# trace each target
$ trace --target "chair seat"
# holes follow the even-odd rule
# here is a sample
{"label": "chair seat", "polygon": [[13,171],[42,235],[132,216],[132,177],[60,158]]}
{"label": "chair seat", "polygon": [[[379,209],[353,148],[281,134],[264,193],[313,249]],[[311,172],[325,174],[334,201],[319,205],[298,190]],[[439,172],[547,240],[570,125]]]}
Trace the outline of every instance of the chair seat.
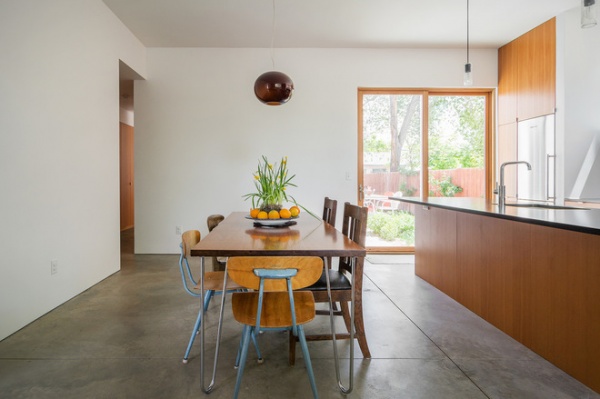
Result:
{"label": "chair seat", "polygon": [[[289,300],[289,296],[287,292],[265,292],[263,295],[263,308],[261,314],[261,322],[260,326],[264,328],[273,328],[288,327],[293,325]],[[239,323],[254,326],[256,322],[259,292],[235,292],[232,297],[232,308],[234,317]],[[306,291],[294,291],[294,302],[296,314],[296,324],[300,325],[309,322],[315,318],[315,302],[312,292]]]}
{"label": "chair seat", "polygon": [[[204,279],[204,290],[221,291],[223,288],[223,281],[225,276],[225,272],[220,271],[216,272],[205,272]],[[233,279],[228,279],[227,282],[226,290],[232,290],[239,289],[243,288],[232,280]],[[196,290],[201,290],[200,282],[193,288]]]}
{"label": "chair seat", "polygon": [[351,290],[351,283],[347,277],[342,273],[337,270],[330,269],[324,270],[318,281],[311,286],[306,288],[306,290],[315,291],[327,291],[327,284],[326,277],[325,273],[328,271],[329,275],[330,283],[331,290]]}

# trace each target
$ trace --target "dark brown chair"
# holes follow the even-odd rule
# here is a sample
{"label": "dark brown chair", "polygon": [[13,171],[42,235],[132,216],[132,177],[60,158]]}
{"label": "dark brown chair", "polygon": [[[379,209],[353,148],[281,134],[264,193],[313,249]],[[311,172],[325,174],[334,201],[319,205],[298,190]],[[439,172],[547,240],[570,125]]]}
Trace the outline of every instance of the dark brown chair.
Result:
{"label": "dark brown chair", "polygon": [[325,197],[324,202],[323,211],[323,215],[322,219],[326,222],[335,227],[336,219],[337,204],[337,200],[330,199],[329,197]]}
{"label": "dark brown chair", "polygon": [[[336,220],[337,204],[337,200],[330,199],[329,197],[325,197],[324,202],[323,211],[323,215],[322,219],[327,223],[334,227],[335,227]],[[332,258],[328,256],[327,261],[328,268],[331,268]]]}
{"label": "dark brown chair", "polygon": [[[207,225],[210,233],[218,224],[224,220],[224,216],[219,214],[212,214],[207,217]],[[225,271],[226,258],[222,258],[212,257],[212,263],[213,271]]]}
{"label": "dark brown chair", "polygon": [[[328,270],[331,288],[332,302],[338,305],[334,307],[334,315],[343,316],[348,333],[342,334],[336,334],[336,339],[350,339],[351,322],[349,304],[352,295],[351,276],[352,269],[351,263],[355,258],[340,258],[338,267]],[[355,335],[364,358],[370,358],[371,356],[366,337],[362,306],[362,294],[364,258],[356,258],[354,270],[355,298],[355,311],[354,315]],[[344,208],[342,233],[361,246],[365,246],[368,211],[368,208],[356,206],[346,202]],[[315,302],[328,303],[328,298],[325,271],[318,281],[306,289],[313,292]],[[295,350],[297,339],[290,335],[289,360],[290,364],[295,364]],[[322,340],[332,340],[331,333],[321,335],[306,335],[307,341]],[[317,310],[317,314],[324,315],[329,315],[329,310]]]}

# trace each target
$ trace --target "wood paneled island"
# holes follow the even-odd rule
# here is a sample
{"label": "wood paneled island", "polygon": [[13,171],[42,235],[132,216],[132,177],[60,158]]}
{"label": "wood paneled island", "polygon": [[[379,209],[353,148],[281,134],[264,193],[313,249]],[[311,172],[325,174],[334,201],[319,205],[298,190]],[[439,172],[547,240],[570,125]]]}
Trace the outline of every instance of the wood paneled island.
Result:
{"label": "wood paneled island", "polygon": [[579,210],[523,208],[509,206],[502,212],[492,202],[471,198],[396,198],[416,205],[415,271],[417,275],[591,388],[600,393],[600,210]]}

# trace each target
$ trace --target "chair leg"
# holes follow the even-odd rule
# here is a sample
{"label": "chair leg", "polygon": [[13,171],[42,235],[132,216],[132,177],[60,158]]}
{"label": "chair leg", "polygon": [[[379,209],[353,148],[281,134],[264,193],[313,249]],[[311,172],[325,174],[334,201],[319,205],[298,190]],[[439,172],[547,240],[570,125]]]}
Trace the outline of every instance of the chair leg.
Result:
{"label": "chair leg", "polygon": [[215,291],[213,290],[207,290],[205,294],[205,295],[203,306],[205,312],[208,308],[210,302],[215,293]]}
{"label": "chair leg", "polygon": [[[256,336],[254,332],[251,334],[251,338],[256,350],[257,354],[257,364],[261,364],[265,361],[262,357]],[[234,366],[235,370],[239,367],[242,348],[243,346],[243,341],[244,340],[240,339],[240,342],[237,355],[236,356],[236,360]]]}
{"label": "chair leg", "polygon": [[351,319],[349,307],[347,302],[340,302],[341,313],[348,332],[349,333],[351,329]]}
{"label": "chair leg", "polygon": [[201,323],[202,315],[203,311],[201,310],[200,310],[197,317],[191,336],[183,359],[183,363],[186,364],[188,363],[189,354],[190,352],[196,336],[199,330]]}
{"label": "chair leg", "polygon": [[[355,306],[355,316],[354,320],[355,328],[355,336],[358,341],[360,348],[364,358],[371,358],[371,356],[366,337],[362,307],[362,301],[356,299]],[[347,301],[340,303],[345,322],[349,333],[350,331],[350,313]]]}
{"label": "chair leg", "polygon": [[310,357],[306,340],[303,328],[303,326],[299,325],[297,326],[298,332],[298,336],[301,346],[303,354],[305,364],[314,398],[318,399],[318,394],[316,386],[314,374]]}
{"label": "chair leg", "polygon": [[289,355],[288,353],[289,361],[289,365],[294,367],[295,363],[296,343],[297,339],[296,338],[293,334],[291,330],[289,332]]}
{"label": "chair leg", "polygon": [[242,376],[244,371],[245,365],[247,358],[249,342],[253,333],[253,329],[249,326],[245,325],[244,327],[242,339],[241,351],[237,376],[236,380],[236,384],[234,390],[234,399],[237,399],[240,389]]}
{"label": "chair leg", "polygon": [[254,331],[251,335],[251,338],[255,347],[257,354],[257,362],[258,364],[262,364],[264,361],[263,357],[262,357],[258,343],[255,332]]}

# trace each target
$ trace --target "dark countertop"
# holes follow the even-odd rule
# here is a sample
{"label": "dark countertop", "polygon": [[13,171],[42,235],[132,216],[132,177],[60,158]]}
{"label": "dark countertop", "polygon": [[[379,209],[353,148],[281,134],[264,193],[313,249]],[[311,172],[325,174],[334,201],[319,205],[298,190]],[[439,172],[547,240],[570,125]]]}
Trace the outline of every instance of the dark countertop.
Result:
{"label": "dark countertop", "polygon": [[516,207],[507,205],[504,211],[500,211],[498,205],[490,201],[480,198],[456,197],[432,197],[425,199],[414,197],[388,197],[392,199],[419,205],[424,205],[451,210],[510,220],[581,232],[591,234],[600,235],[600,209],[552,209]]}

